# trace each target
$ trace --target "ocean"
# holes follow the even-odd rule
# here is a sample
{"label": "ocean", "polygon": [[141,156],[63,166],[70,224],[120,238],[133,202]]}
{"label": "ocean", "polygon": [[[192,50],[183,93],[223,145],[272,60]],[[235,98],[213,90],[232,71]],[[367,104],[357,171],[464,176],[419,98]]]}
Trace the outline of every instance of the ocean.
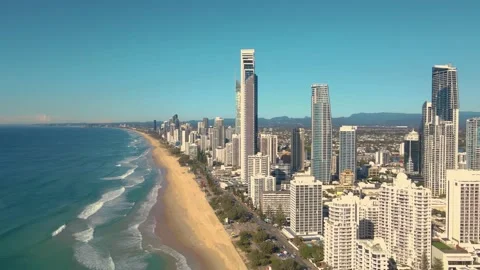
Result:
{"label": "ocean", "polygon": [[148,143],[137,133],[123,129],[24,126],[13,127],[3,126],[0,130],[0,269],[184,269],[188,269],[185,258],[180,254],[162,243],[154,234],[155,227],[160,226],[150,212],[157,199],[158,190],[163,183],[162,170],[156,167],[152,159]]}

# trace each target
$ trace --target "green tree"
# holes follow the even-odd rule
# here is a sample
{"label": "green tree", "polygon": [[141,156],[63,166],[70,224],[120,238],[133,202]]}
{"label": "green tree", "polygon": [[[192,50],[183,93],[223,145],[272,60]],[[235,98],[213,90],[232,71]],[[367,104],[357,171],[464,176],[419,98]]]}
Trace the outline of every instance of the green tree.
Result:
{"label": "green tree", "polygon": [[303,258],[308,259],[313,257],[313,248],[312,248],[307,245],[302,243],[299,248],[300,254]]}
{"label": "green tree", "polygon": [[251,264],[255,267],[259,266],[262,264],[262,260],[265,258],[265,254],[258,250],[253,250],[252,252],[248,254],[248,257]]}
{"label": "green tree", "polygon": [[274,223],[280,225],[280,226],[284,224],[286,221],[286,217],[283,211],[282,206],[280,203],[279,207],[276,212],[274,220]]}
{"label": "green tree", "polygon": [[273,270],[298,270],[302,269],[302,267],[298,265],[298,264],[295,260],[291,259],[284,260],[280,260],[276,258],[274,259],[272,259],[272,265],[271,265]]}
{"label": "green tree", "polygon": [[263,242],[259,244],[259,247],[262,252],[266,254],[271,254],[275,252],[276,248],[275,244],[271,243],[273,242],[267,241],[269,242]]}
{"label": "green tree", "polygon": [[294,237],[292,241],[297,247],[301,245],[303,242],[300,237],[296,236]]}
{"label": "green tree", "polygon": [[434,258],[434,260],[432,266],[432,270],[442,270],[444,269],[443,262],[443,261],[437,258]]}
{"label": "green tree", "polygon": [[263,242],[269,238],[269,237],[268,233],[263,230],[259,230],[253,237],[254,242],[259,243]]}

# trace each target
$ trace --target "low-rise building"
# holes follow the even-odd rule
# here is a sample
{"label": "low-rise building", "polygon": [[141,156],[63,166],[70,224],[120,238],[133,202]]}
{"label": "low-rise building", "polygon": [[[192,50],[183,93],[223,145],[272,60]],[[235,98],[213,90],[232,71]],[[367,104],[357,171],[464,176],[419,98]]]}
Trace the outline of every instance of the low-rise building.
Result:
{"label": "low-rise building", "polygon": [[476,263],[473,258],[471,254],[466,251],[462,249],[457,249],[453,248],[442,242],[438,241],[432,241],[432,265],[434,265],[437,260],[441,261],[443,266],[442,270],[467,270],[480,269],[480,264]]}

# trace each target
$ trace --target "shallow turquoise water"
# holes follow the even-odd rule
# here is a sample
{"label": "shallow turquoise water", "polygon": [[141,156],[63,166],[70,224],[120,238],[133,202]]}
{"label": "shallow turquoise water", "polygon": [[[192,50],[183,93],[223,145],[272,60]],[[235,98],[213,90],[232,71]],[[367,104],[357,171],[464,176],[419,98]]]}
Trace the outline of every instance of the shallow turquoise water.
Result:
{"label": "shallow turquoise water", "polygon": [[154,166],[147,143],[139,135],[125,130],[92,128],[38,127],[0,127],[0,269],[164,269],[177,267],[187,269],[183,256],[164,246],[154,235],[155,221],[149,214],[151,208],[156,201],[158,187],[162,182],[161,171]]}

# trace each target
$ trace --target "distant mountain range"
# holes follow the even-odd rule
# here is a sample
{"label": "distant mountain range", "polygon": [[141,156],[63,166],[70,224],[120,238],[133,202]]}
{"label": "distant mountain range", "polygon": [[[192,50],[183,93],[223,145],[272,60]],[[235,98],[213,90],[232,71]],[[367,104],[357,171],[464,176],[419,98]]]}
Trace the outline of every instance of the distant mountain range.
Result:
{"label": "distant mountain range", "polygon": [[[380,112],[382,113],[359,113],[353,114],[348,117],[340,117],[331,119],[334,127],[338,127],[344,125],[369,126],[406,126],[417,129],[421,122],[422,114],[392,113]],[[310,128],[311,124],[311,117],[297,118],[292,118],[285,116],[275,117],[270,119],[262,118],[258,118],[259,124],[258,122],[259,127],[301,127]],[[468,118],[476,117],[480,117],[480,112],[472,112],[466,111],[464,112],[460,112],[460,124],[459,122],[460,129],[464,129]],[[229,119],[224,119],[224,126],[235,126],[235,119]],[[200,120],[196,120],[194,121],[188,121],[195,126]],[[210,119],[210,125],[213,125],[213,119]]]}

